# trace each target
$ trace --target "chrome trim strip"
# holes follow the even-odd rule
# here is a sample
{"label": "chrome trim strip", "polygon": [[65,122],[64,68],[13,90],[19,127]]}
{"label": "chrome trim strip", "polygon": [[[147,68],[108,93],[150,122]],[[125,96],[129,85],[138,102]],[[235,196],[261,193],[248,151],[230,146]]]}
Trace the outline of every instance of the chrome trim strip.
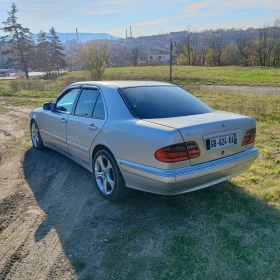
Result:
{"label": "chrome trim strip", "polygon": [[64,143],[66,143],[66,139],[51,133],[46,131],[45,129],[44,132],[45,133],[54,138]]}
{"label": "chrome trim strip", "polygon": [[230,164],[236,162],[248,159],[248,161],[256,158],[258,154],[258,150],[256,148],[252,148],[252,149],[241,152],[224,158],[204,163],[177,169],[161,169],[143,165],[136,163],[120,159],[118,159],[119,164],[124,166],[144,172],[156,175],[161,177],[165,177],[169,178],[190,175],[213,169],[219,167]]}
{"label": "chrome trim strip", "polygon": [[67,140],[67,144],[84,152],[88,152],[89,150],[90,149],[86,147],[78,144],[74,142]]}

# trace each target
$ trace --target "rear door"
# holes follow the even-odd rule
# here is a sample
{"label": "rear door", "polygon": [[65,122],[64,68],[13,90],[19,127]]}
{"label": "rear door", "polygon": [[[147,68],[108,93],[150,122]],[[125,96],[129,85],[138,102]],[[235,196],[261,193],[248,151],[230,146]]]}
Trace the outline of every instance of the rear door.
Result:
{"label": "rear door", "polygon": [[67,122],[68,118],[71,113],[77,97],[81,87],[75,87],[66,90],[65,92],[60,95],[56,102],[56,105],[54,111],[45,111],[44,122],[44,129],[45,137],[46,141],[63,151],[69,153],[67,146],[66,140],[66,136]]}
{"label": "rear door", "polygon": [[81,160],[86,163],[90,163],[90,156],[89,152],[92,143],[102,128],[105,122],[106,117],[104,102],[101,94],[97,87],[83,87],[80,95],[75,109],[72,115],[68,117],[67,126],[67,144],[71,155]]}

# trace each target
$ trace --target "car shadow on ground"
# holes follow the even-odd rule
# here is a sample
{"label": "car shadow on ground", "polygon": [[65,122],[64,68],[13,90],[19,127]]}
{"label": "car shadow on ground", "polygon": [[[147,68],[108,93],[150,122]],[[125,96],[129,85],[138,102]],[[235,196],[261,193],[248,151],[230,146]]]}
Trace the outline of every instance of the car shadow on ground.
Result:
{"label": "car shadow on ground", "polygon": [[[51,150],[38,151],[32,148],[25,152],[23,165],[25,177],[39,206],[46,215],[34,234],[35,242],[42,242],[52,230],[56,231],[65,254],[79,279],[171,279],[191,279],[198,274],[198,278],[223,279],[265,279],[279,274],[280,228],[280,213],[262,201],[250,195],[229,181],[203,190],[176,196],[164,196],[135,191],[132,191],[128,197],[117,202],[109,202],[102,198],[95,187],[92,174],[69,159]],[[65,271],[57,261],[49,275],[63,279]]]}

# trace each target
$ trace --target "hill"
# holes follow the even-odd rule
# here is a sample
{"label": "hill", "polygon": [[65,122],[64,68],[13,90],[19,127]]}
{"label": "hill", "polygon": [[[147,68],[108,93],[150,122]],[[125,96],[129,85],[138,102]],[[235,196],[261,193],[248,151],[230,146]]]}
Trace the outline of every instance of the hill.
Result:
{"label": "hill", "polygon": [[[102,39],[113,40],[117,40],[121,39],[119,37],[111,36],[110,34],[106,33],[79,33],[78,36],[80,42],[84,42],[92,40],[98,40]],[[61,33],[57,32],[57,37],[58,35],[62,43],[63,42],[64,42],[72,40],[76,40],[77,36],[76,33]],[[36,42],[37,42],[38,34],[34,34],[33,36],[33,40]],[[50,32],[45,35],[50,36]]]}

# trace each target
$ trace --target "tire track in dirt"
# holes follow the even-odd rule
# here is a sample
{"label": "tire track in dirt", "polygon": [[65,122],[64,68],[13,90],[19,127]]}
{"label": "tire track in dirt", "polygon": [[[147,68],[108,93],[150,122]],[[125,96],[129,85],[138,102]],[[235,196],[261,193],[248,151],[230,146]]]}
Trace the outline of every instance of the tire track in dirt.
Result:
{"label": "tire track in dirt", "polygon": [[[23,262],[17,265],[12,271],[15,278],[16,279],[22,275],[22,271],[28,272],[28,279],[45,279],[50,272],[54,264],[56,264],[59,260],[60,256],[64,254],[61,244],[61,240],[66,240],[70,236],[74,226],[74,220],[78,217],[85,202],[85,192],[84,188],[75,191],[71,197],[71,201],[67,201],[71,206],[70,210],[64,214],[63,210],[63,206],[61,206],[61,214],[63,217],[63,222],[58,228],[50,230],[47,235],[41,237],[39,233],[40,240],[32,243],[27,247],[32,247],[32,255],[27,255]],[[36,238],[36,234],[43,223],[48,223],[48,218],[53,219],[51,212],[53,207],[59,207],[60,204],[63,204],[63,191],[71,184],[69,176],[73,171],[73,164],[71,163],[70,168],[69,167],[60,166],[61,171],[55,173],[54,176],[51,172],[47,175],[53,178],[50,180],[43,179],[47,182],[47,185],[42,186],[42,189],[34,190],[36,196],[40,201],[43,206],[43,210],[47,213],[45,217],[41,222],[41,225],[35,226],[39,229],[35,233],[35,240]],[[34,259],[34,255],[39,257]],[[59,212],[58,208],[55,212]],[[48,213],[50,213],[50,217],[48,217]],[[30,235],[34,235],[32,231]],[[70,164],[67,160],[66,163]]]}
{"label": "tire track in dirt", "polygon": [[5,280],[9,274],[14,265],[21,260],[23,256],[22,257],[23,246],[25,245],[21,244],[18,248],[16,252],[11,256],[7,263],[4,267],[0,273],[0,280]]}
{"label": "tire track in dirt", "polygon": [[[48,246],[44,254],[44,258],[37,264],[34,270],[38,273],[35,273],[31,279],[37,280],[38,279],[45,279],[49,273],[52,267],[57,261],[58,257],[64,252],[62,250],[58,250],[58,248],[63,249],[59,245],[60,242],[67,239],[71,233],[74,226],[74,221],[78,215],[79,215],[83,205],[82,201],[85,194],[85,190],[83,189],[79,191],[77,196],[73,196],[71,201],[68,202],[73,206],[69,212],[65,216],[64,221],[57,233],[57,237],[51,246]],[[67,174],[63,173],[63,180],[61,180],[60,175],[56,180],[55,186],[56,193],[60,192],[59,187],[67,187],[69,178],[69,173],[71,173],[70,169]],[[51,195],[52,198],[56,196]]]}
{"label": "tire track in dirt", "polygon": [[[38,151],[30,147],[27,137],[23,137],[28,131],[27,108],[21,112],[15,109],[14,113],[6,110],[0,120],[0,129],[13,133],[15,141],[7,141],[7,137],[0,138],[0,145],[5,147],[1,153],[2,161],[0,165],[0,210],[3,209],[3,220],[0,214],[0,222],[3,226],[0,232],[0,271],[1,279],[9,280],[66,279],[77,279],[86,273],[91,273],[91,268],[98,269],[98,274],[103,275],[100,271],[100,260],[102,253],[101,249],[96,256],[96,250],[102,247],[103,241],[98,238],[99,230],[108,232],[108,226],[102,223],[95,227],[91,227],[92,215],[103,211],[105,202],[98,195],[97,191],[93,194],[91,190],[91,175],[84,169],[60,154],[47,149],[43,151]],[[73,261],[77,259],[89,259],[85,272],[76,271]],[[15,150],[19,142],[24,148]],[[95,202],[94,206],[86,204],[91,200]],[[98,196],[96,201],[94,195]]]}
{"label": "tire track in dirt", "polygon": [[5,261],[6,259],[10,259],[13,254],[18,250],[19,246],[21,246],[32,231],[37,219],[36,217],[32,220],[28,215],[25,219],[19,218],[15,220],[12,224],[1,233],[0,238],[1,241],[0,246],[0,269],[4,264],[5,266]]}

